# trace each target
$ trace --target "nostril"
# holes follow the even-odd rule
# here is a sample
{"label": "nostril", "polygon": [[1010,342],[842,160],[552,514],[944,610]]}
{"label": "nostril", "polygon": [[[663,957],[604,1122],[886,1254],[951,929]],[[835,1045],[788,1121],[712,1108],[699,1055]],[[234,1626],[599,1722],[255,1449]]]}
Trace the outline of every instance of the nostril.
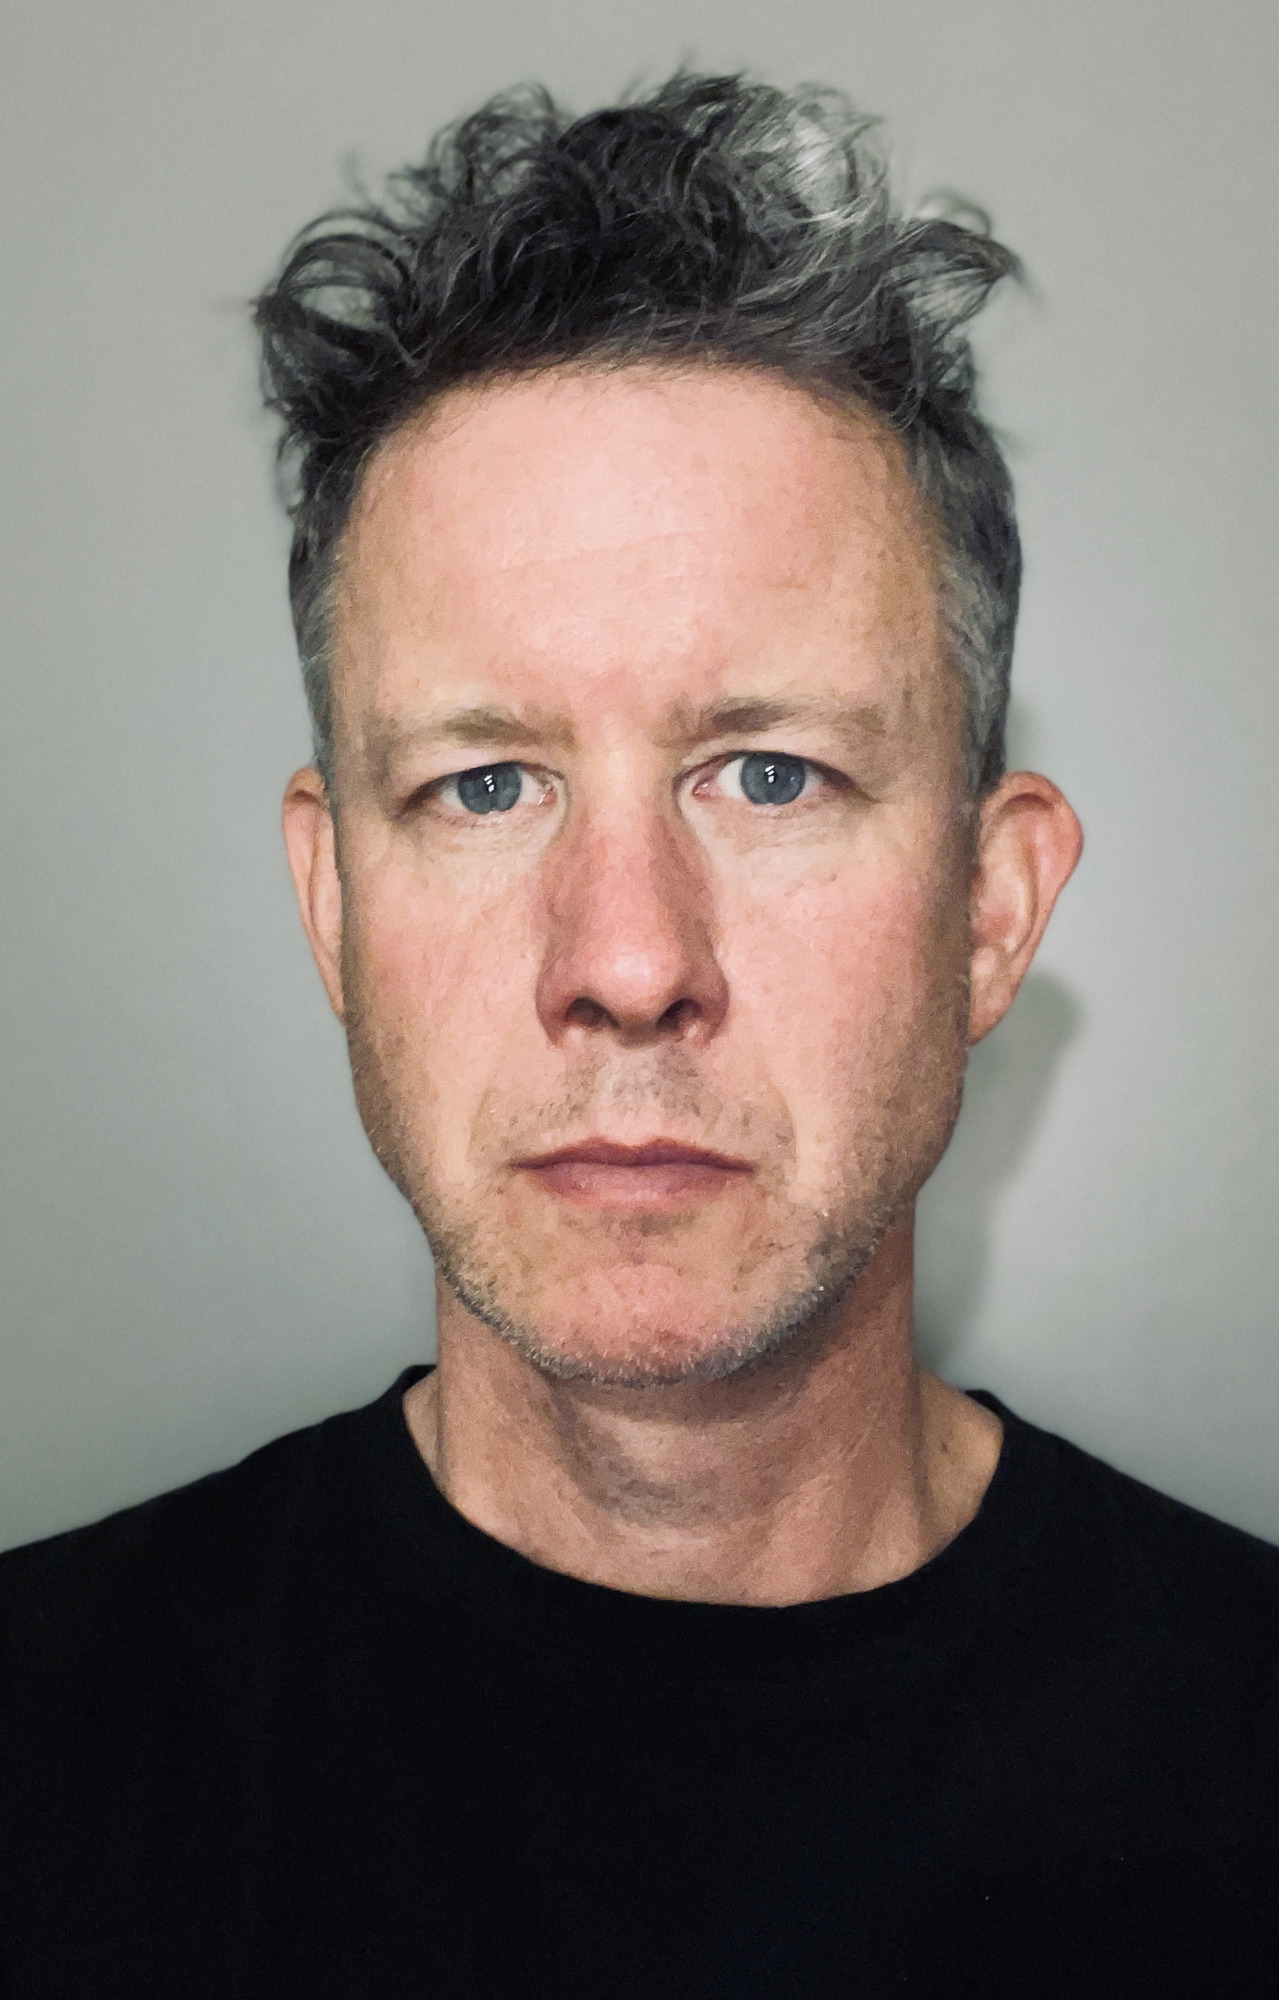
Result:
{"label": "nostril", "polygon": [[671,1035],[680,1033],[694,1021],[699,1011],[697,1004],[692,998],[684,997],[671,1004],[661,1015],[657,1025],[659,1033]]}
{"label": "nostril", "polygon": [[568,1023],[592,1030],[608,1026],[614,1027],[618,1025],[613,1016],[599,1003],[587,997],[581,996],[574,1000],[566,1010],[565,1018]]}
{"label": "nostril", "polygon": [[[599,1002],[587,996],[577,996],[565,1010],[564,1019],[567,1024],[593,1031],[607,1028],[616,1032],[633,1031],[640,1024],[609,1010]],[[685,996],[669,1005],[654,1022],[651,1015],[644,1031],[661,1037],[678,1036],[696,1021],[701,1011],[695,999]]]}

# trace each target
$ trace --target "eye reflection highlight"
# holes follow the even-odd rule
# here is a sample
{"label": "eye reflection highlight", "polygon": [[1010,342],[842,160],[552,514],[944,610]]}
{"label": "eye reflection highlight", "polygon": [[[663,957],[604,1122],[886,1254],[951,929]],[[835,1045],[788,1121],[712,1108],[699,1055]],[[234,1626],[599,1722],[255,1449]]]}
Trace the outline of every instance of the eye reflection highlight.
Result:
{"label": "eye reflection highlight", "polygon": [[724,767],[721,773],[721,783],[726,791],[743,797],[752,804],[763,806],[777,806],[792,803],[806,789],[810,767],[804,758],[784,753],[757,752],[745,754]]}
{"label": "eye reflection highlight", "polygon": [[[758,751],[741,753],[720,766],[710,783],[720,793],[758,807],[782,807],[792,803],[821,783],[822,771],[804,757],[784,752]],[[538,777],[519,762],[504,760],[453,773],[430,788],[443,803],[470,816],[505,814],[538,794]]]}
{"label": "eye reflection highlight", "polygon": [[448,782],[460,803],[469,813],[480,814],[510,811],[519,800],[523,787],[523,772],[521,766],[513,762],[505,762],[472,769],[459,774]]}

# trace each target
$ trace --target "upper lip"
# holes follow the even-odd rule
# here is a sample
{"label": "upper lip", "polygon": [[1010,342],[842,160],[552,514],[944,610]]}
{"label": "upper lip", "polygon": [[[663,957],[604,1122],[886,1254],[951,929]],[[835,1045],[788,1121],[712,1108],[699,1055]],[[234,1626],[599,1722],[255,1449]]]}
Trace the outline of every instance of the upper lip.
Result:
{"label": "upper lip", "polygon": [[517,1167],[542,1168],[563,1164],[577,1164],[637,1168],[679,1165],[704,1165],[732,1171],[749,1171],[748,1161],[709,1149],[663,1138],[652,1140],[639,1145],[628,1145],[597,1138],[588,1139],[514,1162]]}

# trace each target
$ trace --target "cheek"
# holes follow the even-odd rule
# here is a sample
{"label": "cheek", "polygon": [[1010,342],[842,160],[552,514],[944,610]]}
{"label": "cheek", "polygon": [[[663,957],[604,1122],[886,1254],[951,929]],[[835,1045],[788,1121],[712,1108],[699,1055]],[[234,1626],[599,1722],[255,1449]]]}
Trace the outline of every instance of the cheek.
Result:
{"label": "cheek", "polygon": [[919,989],[933,983],[939,947],[950,923],[949,902],[938,874],[899,864],[874,870],[853,867],[786,883],[779,894],[750,890],[722,906],[721,948],[735,998],[801,1031],[866,1024],[884,1015],[910,1014]]}
{"label": "cheek", "polygon": [[528,1009],[535,976],[528,897],[460,896],[424,881],[418,871],[388,865],[347,886],[345,947],[357,991],[361,1027],[412,1126],[442,1155],[460,1150],[470,1125],[470,1116]]}
{"label": "cheek", "polygon": [[836,1144],[850,1114],[862,1121],[897,1104],[913,1076],[952,1066],[966,962],[961,887],[944,866],[922,870],[899,861],[871,870],[850,869],[789,886],[784,898],[752,897],[725,911],[722,950],[741,1029],[756,1041],[810,1148],[820,1152]]}

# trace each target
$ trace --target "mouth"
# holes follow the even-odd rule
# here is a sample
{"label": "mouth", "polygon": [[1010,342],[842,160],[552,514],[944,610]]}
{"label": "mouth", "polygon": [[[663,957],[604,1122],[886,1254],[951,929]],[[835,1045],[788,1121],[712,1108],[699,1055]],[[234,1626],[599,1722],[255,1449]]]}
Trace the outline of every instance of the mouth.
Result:
{"label": "mouth", "polygon": [[591,1139],[513,1163],[517,1171],[529,1176],[546,1192],[578,1207],[615,1212],[653,1214],[672,1213],[721,1194],[730,1184],[754,1171],[748,1161],[662,1138],[635,1147],[599,1139]]}

